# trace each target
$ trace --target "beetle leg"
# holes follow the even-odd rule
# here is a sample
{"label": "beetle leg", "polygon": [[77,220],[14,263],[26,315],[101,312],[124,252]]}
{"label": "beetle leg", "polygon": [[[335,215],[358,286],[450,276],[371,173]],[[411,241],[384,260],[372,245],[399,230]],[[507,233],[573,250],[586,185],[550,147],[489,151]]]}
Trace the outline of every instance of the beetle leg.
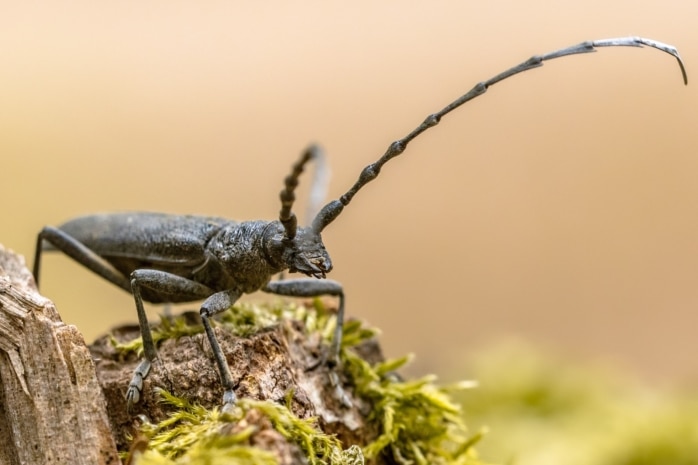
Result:
{"label": "beetle leg", "polygon": [[301,297],[314,297],[326,295],[335,296],[339,298],[339,303],[337,313],[337,321],[328,358],[326,362],[330,369],[330,378],[331,384],[335,387],[337,396],[344,406],[351,407],[352,405],[351,401],[342,388],[337,372],[337,368],[340,362],[339,357],[343,329],[345,298],[343,289],[340,283],[332,280],[291,279],[287,280],[270,282],[261,290],[271,293],[284,296]]}
{"label": "beetle leg", "polygon": [[210,296],[214,291],[202,284],[167,272],[149,269],[138,269],[131,274],[130,288],[135,301],[143,344],[144,358],[135,369],[133,377],[128,387],[126,395],[128,411],[132,411],[135,404],[139,402],[143,386],[143,381],[147,375],[153,362],[157,359],[157,352],[145,311],[141,294],[141,288],[146,288],[159,294],[165,301],[167,296],[180,297],[185,296],[193,300],[204,298]]}
{"label": "beetle leg", "polygon": [[209,320],[210,317],[229,308],[240,298],[241,294],[232,290],[219,292],[212,295],[205,300],[201,307],[200,313],[205,330],[210,343],[213,354],[217,364],[222,383],[225,389],[223,399],[224,407],[235,404],[236,398],[234,391],[234,385],[227,361],[221,349]]}
{"label": "beetle leg", "polygon": [[134,371],[134,374],[128,386],[127,393],[126,392],[127,408],[128,412],[131,413],[134,405],[140,401],[140,397],[143,387],[143,381],[149,372],[152,365],[151,361],[144,357]]}
{"label": "beetle leg", "polygon": [[34,279],[38,287],[41,258],[43,250],[43,241],[47,242],[93,272],[130,293],[131,289],[129,279],[93,251],[70,235],[56,227],[46,226],[42,230],[38,235],[37,240],[33,270]]}

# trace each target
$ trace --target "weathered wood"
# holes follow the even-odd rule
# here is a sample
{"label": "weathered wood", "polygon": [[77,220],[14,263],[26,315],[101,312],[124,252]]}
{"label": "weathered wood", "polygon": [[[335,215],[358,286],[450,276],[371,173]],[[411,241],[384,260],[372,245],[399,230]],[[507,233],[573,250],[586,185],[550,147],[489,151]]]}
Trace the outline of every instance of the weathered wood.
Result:
{"label": "weathered wood", "polygon": [[120,464],[106,411],[106,404],[96,376],[94,363],[82,336],[74,326],[64,324],[51,301],[39,295],[30,272],[25,268],[23,258],[0,246],[0,465],[32,464]]}

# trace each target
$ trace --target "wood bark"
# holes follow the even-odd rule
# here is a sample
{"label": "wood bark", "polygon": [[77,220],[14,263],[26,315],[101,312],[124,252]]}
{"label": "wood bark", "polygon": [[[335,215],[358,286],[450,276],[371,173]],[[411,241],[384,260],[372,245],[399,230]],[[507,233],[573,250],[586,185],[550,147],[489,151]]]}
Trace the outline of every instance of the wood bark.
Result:
{"label": "wood bark", "polygon": [[22,258],[0,246],[0,465],[39,464],[120,464],[106,410],[106,403],[96,376],[93,360],[82,336],[74,326],[64,324],[54,306],[49,300],[39,295],[31,275],[25,267]]}

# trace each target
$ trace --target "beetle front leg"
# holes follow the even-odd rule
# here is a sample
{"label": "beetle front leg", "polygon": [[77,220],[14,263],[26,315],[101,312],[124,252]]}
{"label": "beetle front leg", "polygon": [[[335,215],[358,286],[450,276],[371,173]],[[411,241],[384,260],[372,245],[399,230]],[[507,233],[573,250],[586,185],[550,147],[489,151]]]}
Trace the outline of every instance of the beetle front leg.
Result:
{"label": "beetle front leg", "polygon": [[223,398],[224,406],[233,405],[236,401],[236,397],[234,391],[234,385],[228,364],[209,321],[210,317],[229,308],[240,298],[241,294],[233,291],[222,291],[214,294],[207,298],[202,305],[200,312],[202,323],[205,329],[214,357],[216,361],[223,386],[225,389]]}
{"label": "beetle front leg", "polygon": [[346,407],[352,407],[351,401],[341,387],[337,371],[340,360],[339,359],[343,330],[345,299],[343,288],[340,283],[332,280],[291,279],[287,280],[270,282],[261,290],[278,295],[294,297],[316,297],[326,295],[334,296],[338,297],[339,301],[337,313],[337,321],[328,359],[326,361],[330,368],[330,380],[337,392],[337,397]]}

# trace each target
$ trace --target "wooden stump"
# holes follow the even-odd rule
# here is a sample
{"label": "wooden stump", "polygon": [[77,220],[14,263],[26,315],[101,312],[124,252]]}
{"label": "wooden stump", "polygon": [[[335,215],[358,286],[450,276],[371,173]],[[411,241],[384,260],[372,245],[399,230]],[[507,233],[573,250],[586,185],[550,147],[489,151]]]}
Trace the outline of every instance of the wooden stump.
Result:
{"label": "wooden stump", "polygon": [[[38,293],[35,283],[22,258],[0,247],[0,465],[31,464],[120,464],[116,450],[127,451],[143,420],[159,422],[172,412],[172,407],[162,403],[158,388],[208,408],[221,405],[223,392],[208,341],[202,332],[162,341],[159,345],[159,356],[145,382],[141,401],[130,415],[126,410],[125,392],[139,358],[137,354],[115,347],[114,341],[128,341],[140,337],[137,325],[115,328],[88,348],[82,336],[74,326],[64,324],[52,303]],[[365,444],[379,436],[378,428],[365,420],[372,410],[367,401],[352,394],[351,385],[344,388],[353,405],[349,407],[342,404],[323,362],[328,346],[318,332],[310,332],[302,322],[294,319],[282,319],[242,338],[223,324],[214,329],[230,366],[238,397],[272,401],[286,406],[299,418],[315,418],[322,433],[336,435],[342,444]],[[300,456],[298,446],[287,441],[271,428],[269,420],[258,414],[248,414],[241,422],[256,429],[249,443],[273,452],[281,464],[297,463]],[[371,338],[352,349],[371,363],[383,360],[378,344]],[[198,312],[187,312],[187,324],[200,324]],[[345,375],[339,373],[340,382],[347,382]]]}
{"label": "wooden stump", "polygon": [[94,363],[82,336],[74,326],[63,324],[52,302],[39,295],[30,272],[26,269],[22,258],[0,246],[0,465],[31,464],[120,464],[106,410],[106,403],[96,376]]}
{"label": "wooden stump", "polygon": [[[367,425],[365,419],[371,408],[363,399],[353,396],[349,385],[345,390],[352,403],[351,407],[342,406],[335,386],[330,382],[329,368],[320,362],[329,345],[321,341],[319,333],[310,334],[299,320],[287,319],[244,337],[235,334],[223,325],[218,325],[215,329],[218,340],[226,356],[236,388],[236,397],[270,401],[290,407],[291,412],[300,418],[317,418],[319,427],[324,433],[335,434],[343,444],[366,444],[379,434],[374,425]],[[162,421],[173,408],[164,404],[157,389],[164,389],[172,394],[207,408],[222,407],[223,390],[208,340],[203,332],[163,341],[159,346],[159,357],[145,381],[141,400],[131,415],[127,411],[124,394],[140,358],[134,353],[124,354],[122,350],[115,348],[113,340],[130,341],[140,336],[137,325],[115,328],[110,335],[100,338],[90,348],[97,363],[97,373],[108,404],[108,413],[119,449],[124,449],[135,434],[141,421],[139,415],[144,415],[152,422]],[[375,339],[356,347],[364,358],[376,362],[383,359]],[[192,326],[200,323],[198,312],[187,312],[184,316]],[[260,418],[260,429],[267,429],[264,418]]]}

